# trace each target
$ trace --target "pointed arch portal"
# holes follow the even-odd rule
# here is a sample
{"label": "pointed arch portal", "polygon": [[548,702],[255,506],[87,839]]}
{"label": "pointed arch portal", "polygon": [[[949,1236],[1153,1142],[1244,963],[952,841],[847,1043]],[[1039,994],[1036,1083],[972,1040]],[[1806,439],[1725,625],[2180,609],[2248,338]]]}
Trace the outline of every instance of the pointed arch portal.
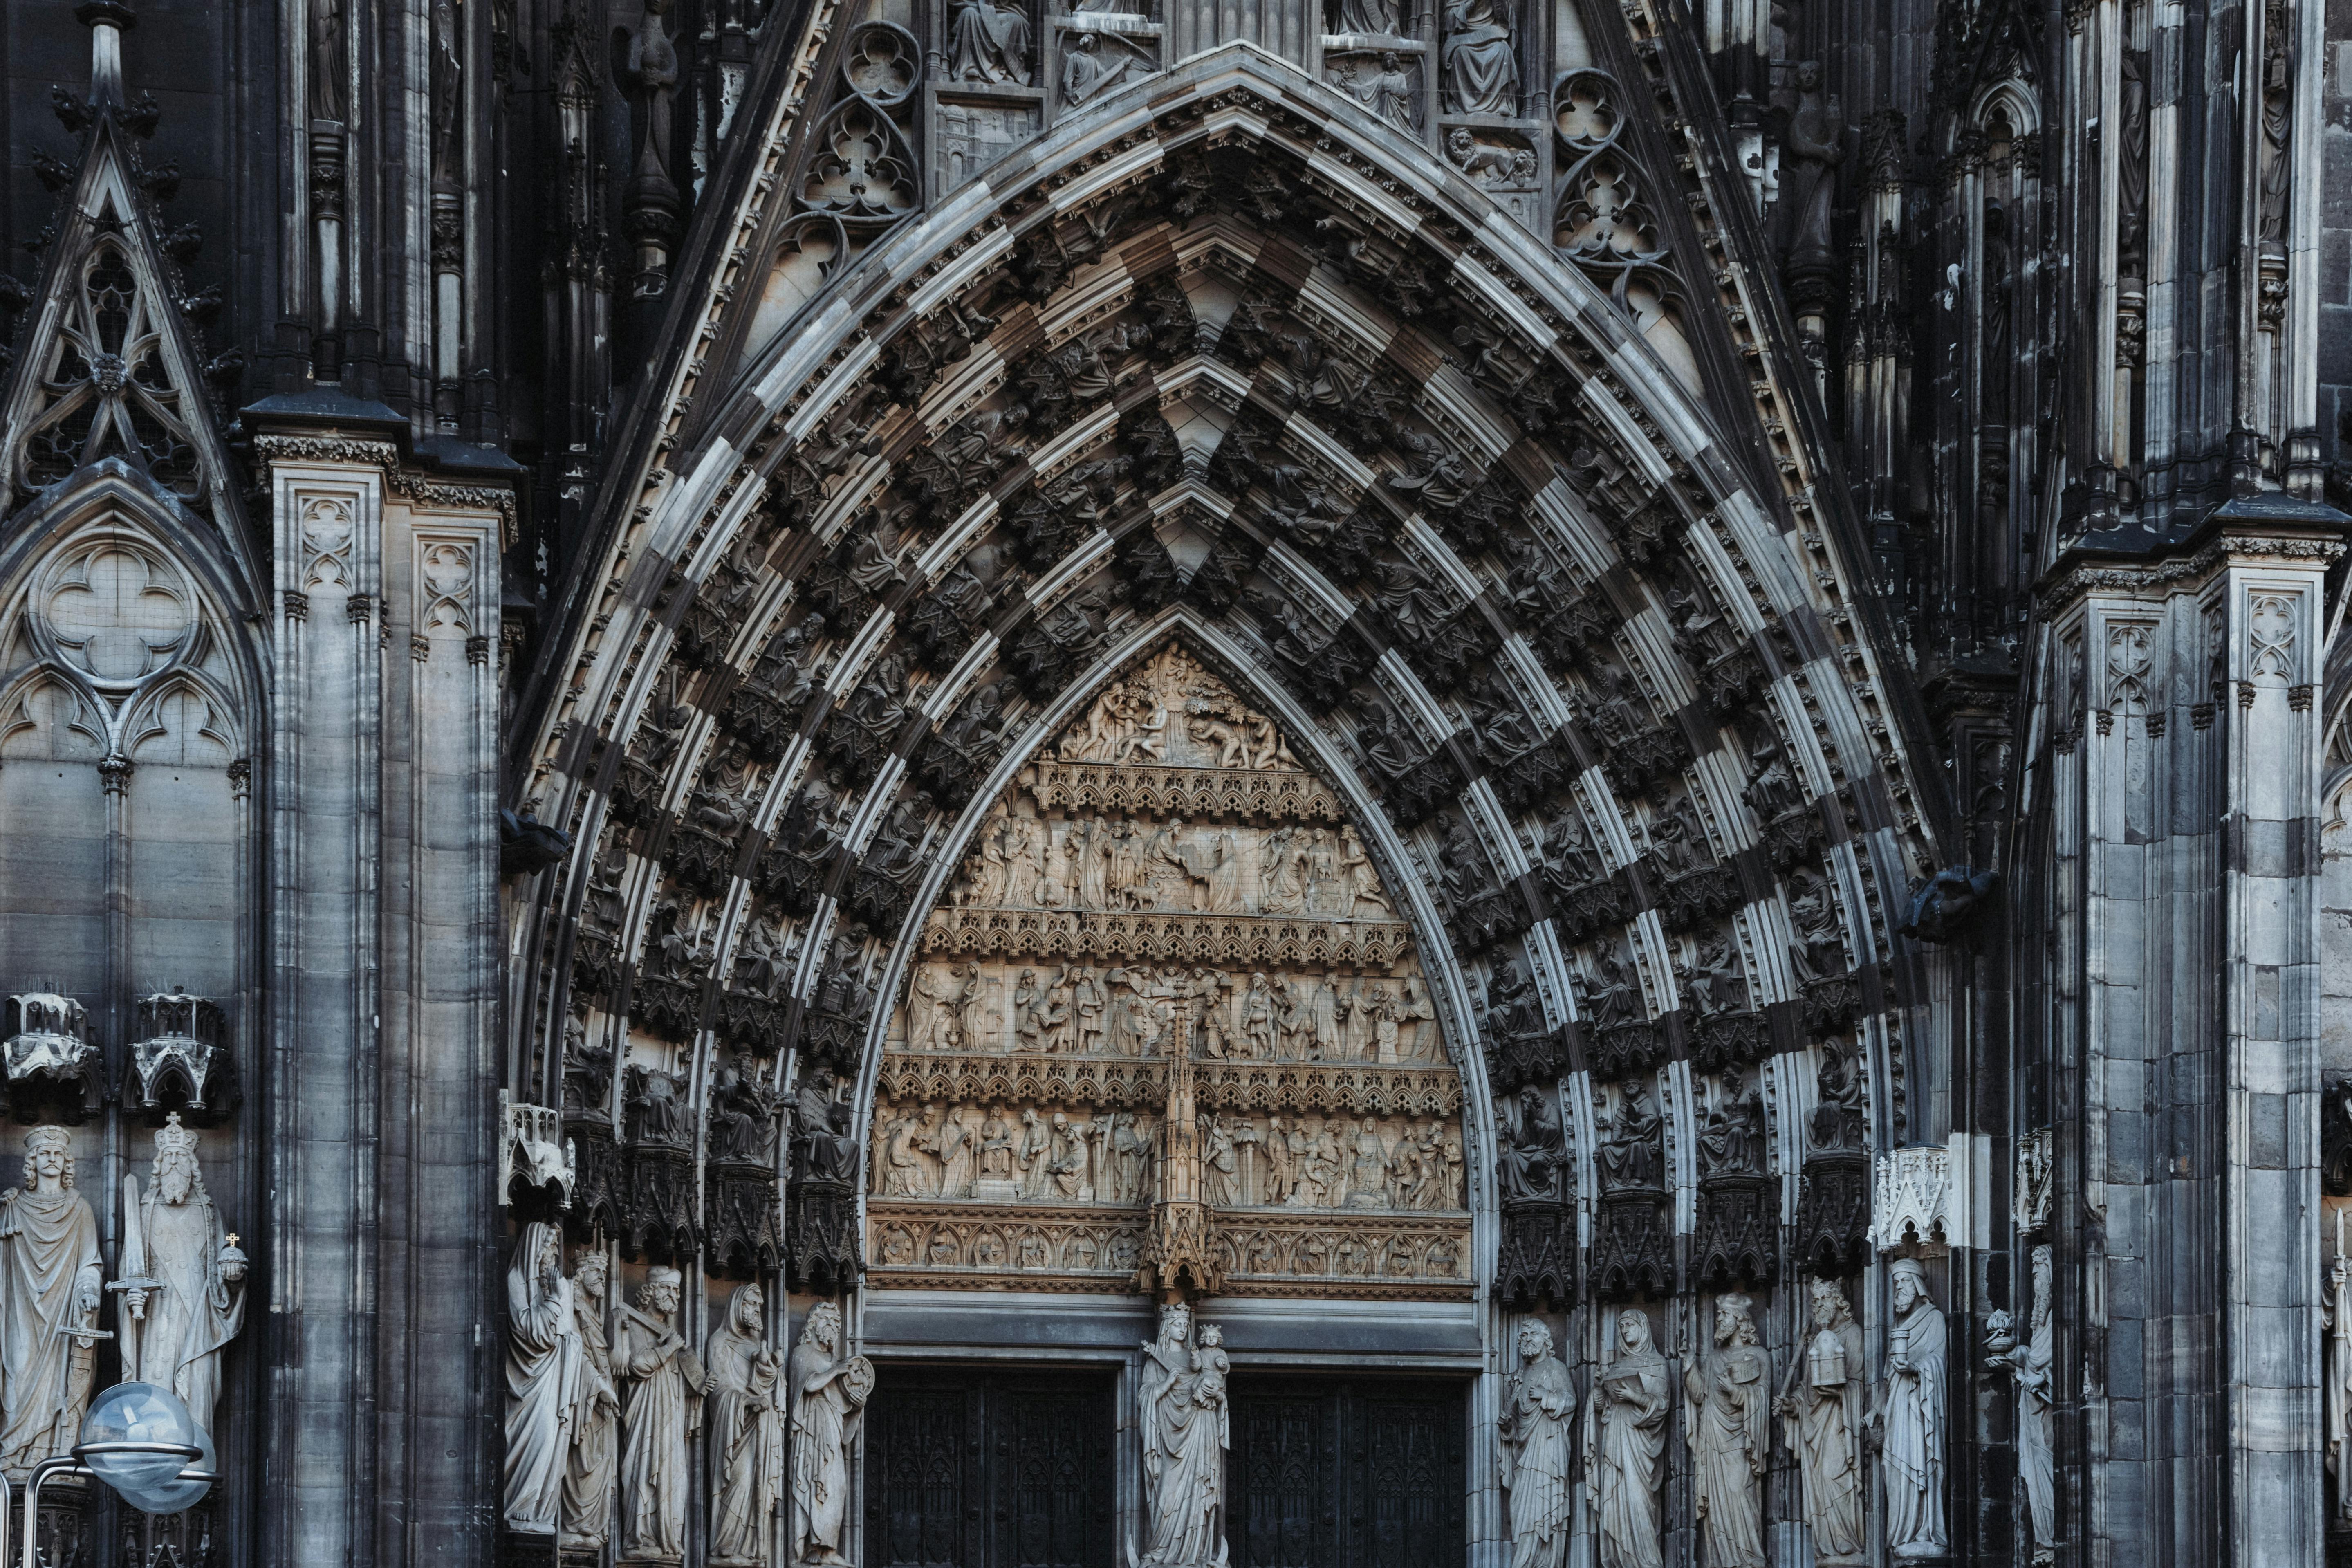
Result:
{"label": "pointed arch portal", "polygon": [[[1870,1150],[1904,1141],[1910,1056],[1926,1047],[1892,913],[1936,857],[1839,541],[1777,482],[1794,468],[1737,446],[1639,325],[1459,174],[1287,65],[1234,45],[1111,94],[923,213],[808,271],[804,218],[776,209],[740,253],[797,268],[782,293],[740,277],[636,480],[540,697],[528,797],[575,846],[520,913],[509,1077],[519,1096],[562,1106],[582,1167],[569,1223],[642,1261],[666,1258],[852,1298],[861,1342],[885,1357],[1048,1341],[1084,1360],[1131,1351],[1155,1294],[1192,1293],[1255,1353],[1313,1358],[1370,1347],[1477,1377],[1473,1415],[1492,1420],[1514,1311],[1548,1312],[1577,1358],[1602,1353],[1594,1301],[1640,1303],[1677,1341],[1699,1296],[1860,1267]],[[1207,1236],[1170,1239],[1166,1172],[1181,1119],[1197,1140]],[[789,1099],[792,1151],[782,1222],[756,1198],[760,1128]],[[1306,917],[1336,883],[1344,829],[1388,915]],[[1423,1205],[1423,1171],[1462,1158],[1459,1208]],[[1200,757],[1188,681],[1231,732]],[[1159,1048],[1176,1016],[1193,1030],[1189,1068]],[[1269,1180],[1338,1202],[1265,1205]],[[1288,912],[1293,843],[1317,857]]]}

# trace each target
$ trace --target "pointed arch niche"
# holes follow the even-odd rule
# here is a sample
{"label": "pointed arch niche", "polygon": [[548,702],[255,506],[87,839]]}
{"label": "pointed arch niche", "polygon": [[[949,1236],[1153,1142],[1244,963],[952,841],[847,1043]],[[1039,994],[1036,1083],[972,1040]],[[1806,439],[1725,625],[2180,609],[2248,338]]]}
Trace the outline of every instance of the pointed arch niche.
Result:
{"label": "pointed arch niche", "polygon": [[251,986],[251,742],[259,713],[257,671],[224,605],[234,599],[185,535],[195,523],[153,482],[111,458],[90,467],[20,515],[17,545],[0,559],[0,984],[78,994],[90,1006],[93,1024],[121,1038],[139,995],[184,990],[232,1005]]}
{"label": "pointed arch niche", "polygon": [[[868,1287],[880,1291],[983,1289],[1123,1295],[1163,1286],[1181,1269],[1223,1298],[1470,1301],[1474,1278],[1460,1076],[1449,1061],[1412,931],[1339,794],[1294,752],[1277,721],[1252,705],[1182,637],[1160,635],[1090,698],[982,808],[941,898],[921,920],[888,1022],[875,1087],[865,1211]],[[1196,1193],[1206,1226],[1197,1238],[1172,1237],[1173,1212]]]}

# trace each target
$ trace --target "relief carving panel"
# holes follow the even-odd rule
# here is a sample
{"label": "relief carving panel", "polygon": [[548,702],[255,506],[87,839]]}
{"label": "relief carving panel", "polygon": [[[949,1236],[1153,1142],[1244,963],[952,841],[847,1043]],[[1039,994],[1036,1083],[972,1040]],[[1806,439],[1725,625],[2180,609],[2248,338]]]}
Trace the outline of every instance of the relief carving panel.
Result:
{"label": "relief carving panel", "polygon": [[[1169,645],[1111,684],[994,804],[934,913],[896,1010],[877,1089],[866,1212],[875,1284],[1127,1290],[1149,1266],[1153,1204],[1180,1189],[1206,1208],[1211,1259],[1231,1294],[1460,1297],[1471,1289],[1460,1081],[1448,1063],[1410,937],[1337,793],[1297,761],[1276,729],[1180,646]],[[1170,1151],[1199,1174],[1168,1181]]]}

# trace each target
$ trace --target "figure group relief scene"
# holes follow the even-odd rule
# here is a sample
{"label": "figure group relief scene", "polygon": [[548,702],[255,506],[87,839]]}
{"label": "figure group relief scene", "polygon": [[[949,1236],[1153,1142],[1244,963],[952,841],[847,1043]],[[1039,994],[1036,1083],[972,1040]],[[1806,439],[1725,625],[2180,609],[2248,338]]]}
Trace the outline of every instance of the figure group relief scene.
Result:
{"label": "figure group relief scene", "polygon": [[[1470,1286],[1461,1093],[1409,935],[1365,843],[1328,787],[1294,755],[1277,727],[1180,644],[1171,643],[1124,672],[1087,703],[989,808],[929,921],[890,1026],[868,1157],[868,1260],[877,1284],[960,1285],[983,1275],[1023,1289],[1124,1289],[1143,1265],[1150,1208],[1164,1196],[1171,1137],[1187,1142],[1223,1277],[1236,1292],[1323,1293],[1350,1282],[1381,1295],[1462,1295]],[[1168,1110],[1181,1077],[1190,1110],[1176,1127]]]}

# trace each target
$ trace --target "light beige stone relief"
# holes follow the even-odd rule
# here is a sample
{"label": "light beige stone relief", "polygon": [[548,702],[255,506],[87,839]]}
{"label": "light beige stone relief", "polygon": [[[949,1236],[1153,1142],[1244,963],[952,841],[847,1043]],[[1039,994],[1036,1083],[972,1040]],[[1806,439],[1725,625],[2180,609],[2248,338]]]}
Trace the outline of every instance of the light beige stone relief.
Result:
{"label": "light beige stone relief", "polygon": [[869,1255],[877,1283],[1084,1289],[1129,1289],[1144,1261],[1149,1211],[1160,1192],[1177,1041],[1190,1040],[1191,1131],[1226,1289],[1242,1294],[1465,1294],[1470,1287],[1460,1092],[1403,923],[1336,794],[1298,763],[1275,725],[1173,644],[1114,681],[991,809],[929,925],[894,1020],[877,1089],[869,1166]]}

